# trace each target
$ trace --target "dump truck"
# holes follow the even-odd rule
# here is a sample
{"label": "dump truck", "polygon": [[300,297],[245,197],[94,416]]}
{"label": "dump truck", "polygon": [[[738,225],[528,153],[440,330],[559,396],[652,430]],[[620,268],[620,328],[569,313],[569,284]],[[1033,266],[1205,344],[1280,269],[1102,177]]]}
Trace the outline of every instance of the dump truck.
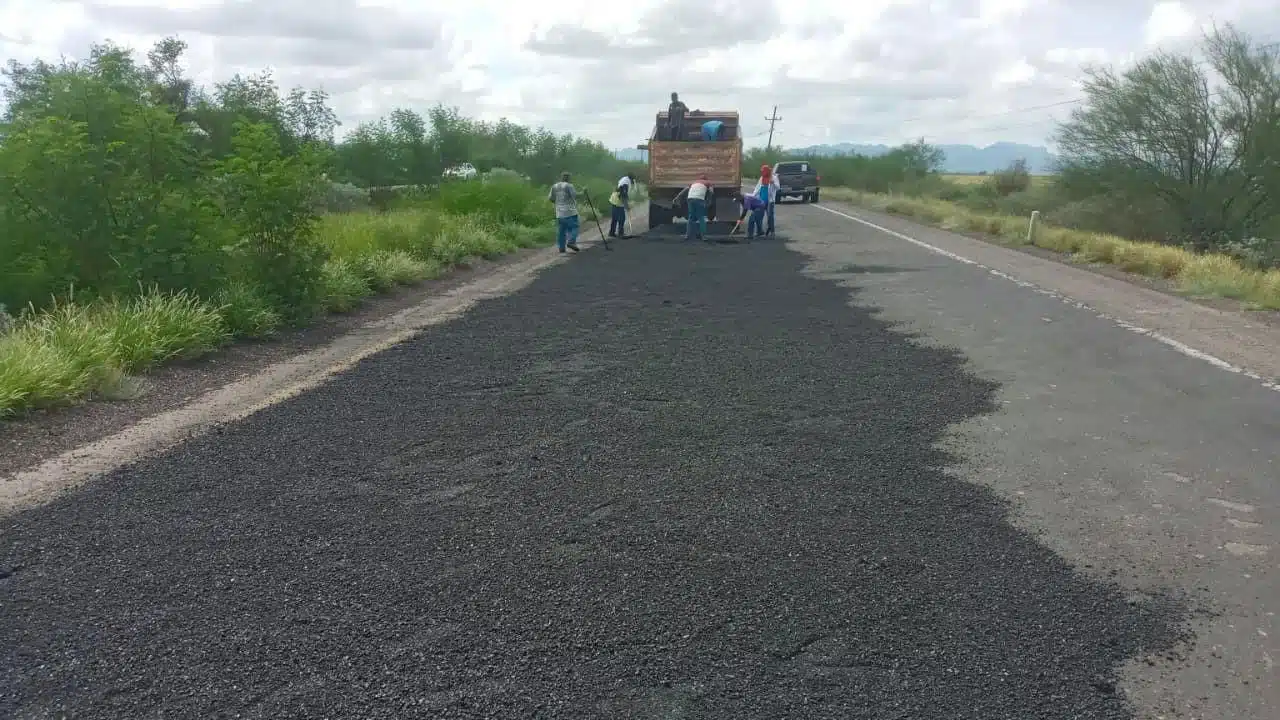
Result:
{"label": "dump truck", "polygon": [[[637,147],[649,150],[648,192],[650,197],[649,229],[674,223],[675,218],[687,218],[686,202],[676,202],[677,195],[695,181],[699,174],[706,174],[714,190],[714,200],[708,203],[708,221],[715,221],[717,217],[733,221],[737,216],[736,202],[741,194],[743,145],[738,112],[713,111],[694,111],[686,112],[680,140],[667,139],[667,111],[657,113],[653,131],[648,142]],[[721,122],[719,139],[703,140],[703,123],[717,121]]]}

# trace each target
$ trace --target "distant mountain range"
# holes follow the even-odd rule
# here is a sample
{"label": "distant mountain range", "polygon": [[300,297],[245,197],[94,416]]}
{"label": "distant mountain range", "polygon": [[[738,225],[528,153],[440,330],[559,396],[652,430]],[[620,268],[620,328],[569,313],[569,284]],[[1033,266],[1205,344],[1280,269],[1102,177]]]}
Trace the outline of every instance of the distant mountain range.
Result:
{"label": "distant mountain range", "polygon": [[[1005,168],[1021,157],[1026,160],[1031,173],[1045,174],[1054,172],[1055,157],[1045,147],[1006,142],[998,142],[983,148],[965,144],[947,144],[938,146],[945,154],[943,171],[953,173],[969,173],[994,172]],[[792,152],[819,157],[854,153],[873,157],[889,152],[893,147],[877,144],[840,143],[832,145],[821,145],[792,149]]]}
{"label": "distant mountain range", "polygon": [[[1027,161],[1029,170],[1034,174],[1048,174],[1054,172],[1055,157],[1045,147],[1006,142],[998,142],[983,148],[965,144],[939,145],[945,154],[943,170],[950,173],[967,173],[994,172],[1005,168],[1021,157]],[[879,144],[838,143],[817,145],[803,148],[789,148],[789,152],[817,157],[851,154],[878,156],[889,152],[893,147]],[[616,151],[617,158],[629,161],[639,161],[645,159],[642,151],[633,148]]]}

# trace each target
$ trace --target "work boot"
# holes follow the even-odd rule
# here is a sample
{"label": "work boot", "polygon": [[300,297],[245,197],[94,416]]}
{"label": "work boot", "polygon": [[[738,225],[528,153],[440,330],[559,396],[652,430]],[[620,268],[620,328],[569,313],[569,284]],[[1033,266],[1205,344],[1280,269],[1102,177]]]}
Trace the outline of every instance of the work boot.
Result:
{"label": "work boot", "polygon": [[571,244],[567,246],[569,249],[576,253],[580,250],[579,246],[575,243],[576,244]]}

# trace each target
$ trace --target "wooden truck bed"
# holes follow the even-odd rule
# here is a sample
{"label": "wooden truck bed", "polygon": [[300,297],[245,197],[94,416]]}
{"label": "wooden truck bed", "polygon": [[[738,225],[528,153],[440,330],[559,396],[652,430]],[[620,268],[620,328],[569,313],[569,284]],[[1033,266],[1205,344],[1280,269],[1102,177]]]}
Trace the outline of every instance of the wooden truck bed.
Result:
{"label": "wooden truck bed", "polygon": [[706,173],[711,183],[716,186],[736,189],[741,181],[742,144],[740,140],[721,141],[650,141],[649,146],[649,188],[662,188],[685,187],[693,183],[700,173]]}

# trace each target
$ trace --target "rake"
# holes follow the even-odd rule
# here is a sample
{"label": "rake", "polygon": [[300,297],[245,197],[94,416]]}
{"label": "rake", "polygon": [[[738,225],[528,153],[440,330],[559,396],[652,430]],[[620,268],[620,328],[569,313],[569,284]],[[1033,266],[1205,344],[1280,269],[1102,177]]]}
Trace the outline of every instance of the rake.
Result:
{"label": "rake", "polygon": [[607,251],[612,249],[605,233],[604,234],[600,223],[599,214],[591,200],[588,189],[583,187],[583,195],[592,211],[594,219],[604,247]]}

